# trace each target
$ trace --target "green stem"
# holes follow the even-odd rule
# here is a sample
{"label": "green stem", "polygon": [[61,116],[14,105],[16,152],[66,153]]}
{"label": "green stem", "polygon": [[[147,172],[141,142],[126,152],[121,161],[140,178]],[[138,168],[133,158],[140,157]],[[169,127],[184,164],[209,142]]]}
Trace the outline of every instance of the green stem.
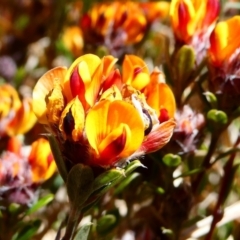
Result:
{"label": "green stem", "polygon": [[[210,145],[206,156],[202,164],[202,168],[205,170],[206,170],[211,166],[210,162],[211,158],[215,151],[217,144],[219,138],[221,134],[221,131],[219,131],[212,134],[211,139]],[[192,188],[195,195],[199,190],[199,187],[202,180],[205,174],[205,171],[201,171],[197,176],[197,178],[193,181]]]}
{"label": "green stem", "polygon": [[75,231],[78,225],[82,218],[82,216],[81,212],[77,211],[73,208],[71,206],[71,208],[67,224],[66,229],[66,231],[64,237],[63,236],[62,240],[69,240],[73,239]]}
{"label": "green stem", "polygon": [[[225,193],[227,188],[228,190],[228,183],[229,179],[231,179],[232,170],[235,158],[237,153],[235,151],[229,158],[224,168],[224,175],[222,179],[221,189],[220,187],[220,189],[217,203],[214,209],[213,216],[213,218],[210,229],[205,239],[206,240],[211,240],[212,238],[213,233],[217,223],[220,221],[223,215],[222,206],[225,200]],[[240,142],[240,136],[239,136],[234,146],[235,148]]]}

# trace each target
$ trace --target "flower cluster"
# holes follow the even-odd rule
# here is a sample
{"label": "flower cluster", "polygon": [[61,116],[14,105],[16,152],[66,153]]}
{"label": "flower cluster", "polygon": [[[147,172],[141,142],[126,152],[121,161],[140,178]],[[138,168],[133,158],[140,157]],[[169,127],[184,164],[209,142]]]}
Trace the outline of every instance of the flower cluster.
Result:
{"label": "flower cluster", "polygon": [[9,138],[7,149],[2,154],[0,158],[0,197],[10,202],[13,202],[21,204],[29,204],[34,201],[37,197],[36,192],[38,185],[42,182],[50,178],[56,170],[56,166],[51,152],[50,146],[47,140],[41,138],[36,141],[32,143],[30,149],[22,146],[20,142],[16,137]]}
{"label": "flower cluster", "polygon": [[36,122],[38,120],[32,110],[32,100],[29,98],[23,98],[23,100],[20,100],[19,96],[15,88],[8,84],[4,84],[0,86],[0,97],[1,95],[0,102],[0,137],[7,135],[12,136],[25,133],[31,129]]}
{"label": "flower cluster", "polygon": [[33,105],[35,113],[41,123],[47,125],[50,130],[56,137],[61,146],[60,148],[66,160],[72,163],[83,163],[88,165],[105,167],[118,166],[133,158],[140,156],[146,153],[158,150],[168,142],[172,134],[175,124],[173,118],[175,110],[175,100],[172,91],[164,81],[164,76],[157,68],[150,74],[146,64],[139,57],[132,55],[126,55],[122,65],[122,74],[115,66],[117,59],[112,56],[106,56],[101,59],[97,56],[92,54],[87,54],[78,58],[68,69],[64,67],[58,67],[49,71],[39,79],[33,91]]}
{"label": "flower cluster", "polygon": [[80,24],[84,37],[86,44],[92,44],[96,46],[105,45],[111,54],[117,54],[119,50],[129,45],[136,44],[142,40],[149,26],[157,19],[163,18],[167,16],[169,8],[169,3],[165,2],[158,2],[140,3],[129,1],[125,2],[117,1],[112,2],[95,4],[89,12],[82,17]]}

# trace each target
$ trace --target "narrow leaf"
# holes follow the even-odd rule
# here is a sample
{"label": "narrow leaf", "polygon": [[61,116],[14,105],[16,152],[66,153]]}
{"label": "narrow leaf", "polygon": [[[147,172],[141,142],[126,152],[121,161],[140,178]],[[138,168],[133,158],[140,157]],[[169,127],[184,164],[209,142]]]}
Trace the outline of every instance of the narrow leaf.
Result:
{"label": "narrow leaf", "polygon": [[72,203],[76,210],[80,208],[88,198],[92,192],[94,176],[93,175],[92,169],[88,166],[81,164],[76,164],[70,171],[68,175],[67,182],[67,190],[70,201]]}
{"label": "narrow leaf", "polygon": [[26,215],[27,215],[31,214],[35,212],[41,208],[45,206],[49,203],[54,199],[54,195],[53,194],[49,194],[43,197],[29,209],[26,211]]}
{"label": "narrow leaf", "polygon": [[87,240],[88,238],[88,234],[89,236],[90,229],[92,225],[92,223],[88,223],[86,224],[82,226],[81,226],[76,235],[74,238],[74,240]]}

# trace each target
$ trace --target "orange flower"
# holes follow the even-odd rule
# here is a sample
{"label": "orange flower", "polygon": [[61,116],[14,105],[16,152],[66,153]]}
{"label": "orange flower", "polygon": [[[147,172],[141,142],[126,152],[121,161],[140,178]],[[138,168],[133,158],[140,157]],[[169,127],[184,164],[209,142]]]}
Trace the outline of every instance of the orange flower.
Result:
{"label": "orange flower", "polygon": [[146,34],[148,30],[155,20],[159,20],[166,17],[169,11],[169,2],[158,2],[140,3],[132,1],[111,1],[113,2],[96,3],[89,11],[89,12],[83,15],[80,21],[80,26],[83,33],[85,43],[89,46],[93,46],[93,50],[100,46],[104,46],[110,54],[120,57],[127,51],[130,46],[140,42]]}
{"label": "orange flower", "polygon": [[[122,38],[124,44],[136,43],[140,41],[143,37],[146,25],[146,20],[144,15],[142,11],[136,3],[128,1],[123,3],[116,1],[118,2],[106,3],[95,4],[88,14],[84,16],[81,23],[84,34],[89,34],[88,38],[100,42],[106,37],[112,36],[118,34],[122,34],[117,37]],[[94,39],[94,34],[98,38]]]}
{"label": "orange flower", "polygon": [[156,2],[140,2],[139,4],[140,8],[142,8],[147,19],[148,24],[153,22],[154,21],[158,19],[162,19],[167,17],[169,14],[169,9],[170,5],[169,2],[163,1],[158,1]]}
{"label": "orange flower", "polygon": [[224,21],[219,22],[216,26],[210,37],[210,46],[208,52],[208,59],[209,63],[208,65],[210,74],[209,83],[209,87],[211,92],[215,93],[218,97],[218,105],[220,109],[230,114],[233,109],[237,109],[239,105],[240,95],[240,84],[239,79],[240,75],[239,62],[239,55],[240,39],[239,41],[240,16],[236,16]]}
{"label": "orange flower", "polygon": [[36,122],[36,117],[32,110],[32,100],[28,98],[25,98],[21,101],[16,90],[10,85],[6,84],[0,86],[0,96],[1,94],[0,101],[0,135],[6,134],[12,136],[25,133],[31,129]]}
{"label": "orange flower", "polygon": [[64,44],[64,45],[75,57],[79,56],[82,52],[83,47],[84,45],[82,33],[81,29],[77,26],[73,26],[66,28],[63,32],[62,40]]}
{"label": "orange flower", "polygon": [[[150,80],[149,72],[147,68],[142,71],[138,71],[145,63],[135,56],[127,56],[123,68],[123,79],[119,70],[114,68],[116,60],[113,56],[107,56],[101,59],[96,56],[91,54],[80,56],[68,69],[61,67],[53,69],[40,78],[33,91],[33,104],[36,114],[41,122],[48,125],[52,132],[56,136],[65,159],[73,163],[80,162],[91,165],[105,167],[118,166],[130,159],[148,152],[157,150],[169,141],[175,124],[173,120],[171,119],[172,115],[165,119],[166,123],[160,123],[155,110],[148,105],[146,95],[138,90],[144,90]],[[165,98],[172,97],[171,93],[163,90]],[[141,81],[142,77],[148,79],[142,85]],[[139,75],[135,79],[134,74]],[[82,159],[77,158],[81,155]]]}
{"label": "orange flower", "polygon": [[219,22],[216,26],[210,37],[210,47],[208,52],[209,52],[210,63],[214,65],[215,66],[223,66],[223,64],[229,62],[231,57],[239,53],[240,41],[239,37],[240,31],[240,16],[235,16],[225,21]]}
{"label": "orange flower", "polygon": [[1,154],[0,159],[0,197],[10,202],[13,202],[21,204],[29,204],[36,199],[36,190],[40,183],[50,178],[56,170],[56,166],[52,156],[49,144],[47,140],[41,138],[34,142],[30,147],[30,154],[28,150],[28,146],[22,146],[20,141],[17,137],[13,137],[9,139],[6,151]]}
{"label": "orange flower", "polygon": [[208,39],[209,35],[211,32],[218,17],[219,12],[220,8],[220,4],[218,0],[172,0],[170,7],[170,14],[172,26],[175,35],[177,40],[184,43],[189,44],[200,44],[200,42],[195,43],[196,41],[196,37],[202,40]]}
{"label": "orange flower", "polygon": [[35,182],[39,182],[44,181],[50,178],[56,171],[56,167],[50,147],[49,143],[46,139],[42,138],[40,138],[31,145],[31,151],[28,157],[28,160],[31,167],[32,177],[32,181]]}
{"label": "orange flower", "polygon": [[145,63],[142,59],[136,56],[132,55],[126,55],[123,62],[123,82],[127,84],[144,93],[146,100],[147,104],[155,110],[160,121],[161,122],[168,120],[173,117],[176,110],[176,105],[174,96],[172,91],[169,86],[165,82],[163,73],[156,68],[154,70],[150,75],[148,68]]}

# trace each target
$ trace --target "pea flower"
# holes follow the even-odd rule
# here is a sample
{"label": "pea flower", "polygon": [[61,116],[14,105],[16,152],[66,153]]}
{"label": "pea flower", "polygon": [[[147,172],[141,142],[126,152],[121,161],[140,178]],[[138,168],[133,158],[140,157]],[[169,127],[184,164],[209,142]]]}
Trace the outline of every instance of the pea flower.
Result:
{"label": "pea flower", "polygon": [[84,45],[83,34],[81,30],[78,26],[68,26],[70,27],[66,27],[63,32],[62,39],[63,42],[65,47],[75,56],[77,56],[81,55]]}
{"label": "pea flower", "polygon": [[210,46],[208,50],[208,64],[210,72],[210,85],[211,91],[219,96],[219,104],[222,109],[226,110],[238,107],[240,92],[239,78],[240,74],[239,67],[239,52],[240,42],[238,36],[240,29],[240,16],[236,16],[224,21],[219,22],[216,26],[210,37]]}
{"label": "pea flower", "polygon": [[205,55],[205,51],[208,45],[210,35],[214,27],[217,20],[220,9],[220,2],[217,0],[202,0],[204,1],[196,0],[173,0],[170,5],[170,12],[171,22],[174,33],[176,39],[178,44],[187,44],[192,46],[195,50],[197,55],[200,53]]}
{"label": "pea flower", "polygon": [[21,204],[29,204],[34,201],[37,196],[38,187],[40,183],[50,178],[56,170],[56,166],[52,155],[48,141],[42,138],[41,138],[34,142],[30,147],[30,150],[27,146],[23,146],[20,142],[15,136],[9,139],[7,148],[0,157],[0,197],[7,202],[13,202]]}
{"label": "pea flower", "polygon": [[21,101],[17,92],[10,84],[4,84],[0,86],[0,136],[8,135],[9,136],[14,136],[18,134],[23,134],[30,130],[36,122],[36,117],[32,109],[32,99],[28,98],[23,98]]}
{"label": "pea flower", "polygon": [[165,79],[163,73],[156,67],[150,75],[150,73],[144,61],[140,58],[134,55],[126,55],[123,62],[123,82],[130,85],[144,93],[146,100],[147,104],[155,110],[158,118],[160,122],[166,121],[174,117],[176,110],[176,105],[174,96],[169,86],[165,83]]}
{"label": "pea flower", "polygon": [[111,54],[119,56],[126,50],[126,46],[130,46],[139,42],[143,39],[148,27],[157,19],[166,16],[168,12],[168,8],[169,4],[164,2],[152,3],[138,3],[130,1],[125,2],[117,1],[109,3],[103,3],[95,4],[89,12],[82,17],[80,25],[83,31],[86,44],[91,44],[97,46],[105,45]]}
{"label": "pea flower", "polygon": [[[167,121],[160,122],[156,112],[147,102],[146,96],[140,91],[124,81],[122,76],[125,76],[124,69],[122,74],[114,67],[117,59],[112,56],[106,56],[101,59],[95,55],[91,54],[87,54],[78,58],[68,69],[64,67],[58,67],[49,71],[39,79],[33,91],[33,105],[35,113],[41,123],[47,125],[53,135],[55,135],[65,160],[70,164],[82,163],[87,165],[107,168],[116,166],[120,166],[130,160],[145,154],[159,149],[168,142],[172,134],[175,124],[172,118],[167,119]],[[168,94],[163,97],[169,98]]]}

